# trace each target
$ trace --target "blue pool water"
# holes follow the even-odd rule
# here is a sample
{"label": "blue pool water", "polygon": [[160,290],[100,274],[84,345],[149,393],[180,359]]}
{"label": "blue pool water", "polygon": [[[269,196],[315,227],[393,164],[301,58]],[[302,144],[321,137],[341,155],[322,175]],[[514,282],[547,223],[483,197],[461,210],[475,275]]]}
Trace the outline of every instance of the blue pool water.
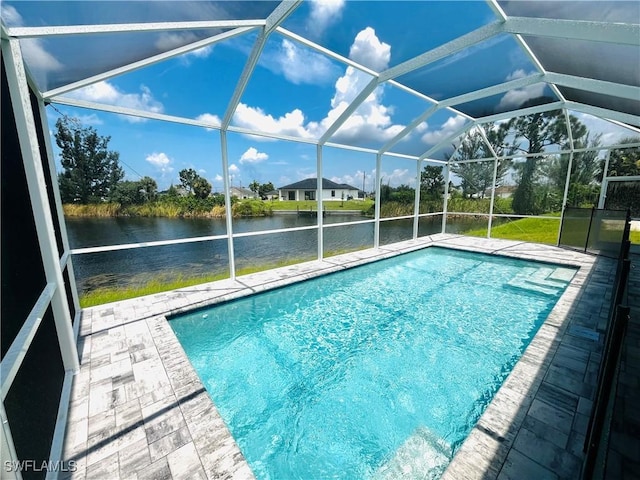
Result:
{"label": "blue pool water", "polygon": [[433,247],[179,316],[169,322],[257,478],[264,479],[331,479],[394,478],[411,473],[428,479],[439,477],[549,313],[575,271],[568,268]]}

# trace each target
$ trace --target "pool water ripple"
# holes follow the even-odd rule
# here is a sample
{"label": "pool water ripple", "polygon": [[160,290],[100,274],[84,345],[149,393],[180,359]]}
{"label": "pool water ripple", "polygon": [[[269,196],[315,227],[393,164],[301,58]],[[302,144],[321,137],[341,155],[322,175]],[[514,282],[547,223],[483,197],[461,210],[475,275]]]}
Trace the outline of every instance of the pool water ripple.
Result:
{"label": "pool water ripple", "polygon": [[[430,248],[175,317],[169,322],[257,478],[264,479],[391,478],[401,472],[421,475],[425,478],[438,478],[549,313],[558,297],[526,286],[507,287],[525,268],[551,275],[557,269],[553,266],[438,248]],[[566,286],[554,280],[559,292]]]}

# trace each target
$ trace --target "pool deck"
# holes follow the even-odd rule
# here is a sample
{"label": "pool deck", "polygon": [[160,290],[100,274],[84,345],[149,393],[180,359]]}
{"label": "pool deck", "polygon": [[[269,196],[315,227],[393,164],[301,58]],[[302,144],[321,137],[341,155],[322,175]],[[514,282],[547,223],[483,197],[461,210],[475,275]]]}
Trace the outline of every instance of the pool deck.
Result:
{"label": "pool deck", "polygon": [[78,341],[81,369],[73,381],[63,458],[76,461],[78,469],[62,478],[85,479],[246,479],[255,478],[184,353],[165,316],[243,296],[429,246],[440,246],[581,267],[525,352],[452,461],[444,475],[445,479],[479,479],[578,478],[583,457],[582,448],[594,392],[615,266],[615,261],[539,244],[441,234],[357,252],[240,277],[82,310]]}

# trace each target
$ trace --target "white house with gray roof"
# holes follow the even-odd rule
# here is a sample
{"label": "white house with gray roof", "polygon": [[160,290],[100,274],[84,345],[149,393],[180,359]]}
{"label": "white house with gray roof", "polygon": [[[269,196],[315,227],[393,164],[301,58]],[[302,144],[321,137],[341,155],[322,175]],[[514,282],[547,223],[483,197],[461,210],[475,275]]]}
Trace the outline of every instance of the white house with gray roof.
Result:
{"label": "white house with gray roof", "polygon": [[[317,200],[317,178],[309,178],[278,188],[280,201],[289,200]],[[322,201],[338,201],[362,198],[361,191],[357,188],[347,184],[339,184],[323,177],[322,182]]]}

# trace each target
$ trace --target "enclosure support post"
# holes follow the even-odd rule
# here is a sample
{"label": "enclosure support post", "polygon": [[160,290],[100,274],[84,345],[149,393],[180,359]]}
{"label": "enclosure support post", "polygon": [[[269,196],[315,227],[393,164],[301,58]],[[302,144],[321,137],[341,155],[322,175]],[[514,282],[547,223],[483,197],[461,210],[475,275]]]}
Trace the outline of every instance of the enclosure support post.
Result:
{"label": "enclosure support post", "polygon": [[317,212],[318,210],[317,219],[318,234],[317,237],[318,259],[320,262],[323,258],[323,202],[322,197],[323,187],[322,183],[323,179],[322,145],[317,145]]}
{"label": "enclosure support post", "polygon": [[444,179],[445,183],[444,188],[443,211],[442,226],[441,233],[446,233],[447,214],[448,202],[449,191],[450,171],[450,165],[448,162],[444,167]]}
{"label": "enclosure support post", "polygon": [[229,180],[228,157],[227,139],[225,130],[220,130],[221,144],[221,149],[223,173],[224,196],[225,198],[226,227],[228,246],[228,253],[230,277],[231,280],[235,280],[236,276],[235,258],[234,249],[232,223],[232,210]]}
{"label": "enclosure support post", "polygon": [[573,159],[573,150],[569,154],[569,159],[566,176],[561,212],[560,225],[558,229],[557,243],[556,244],[558,247],[560,244],[560,240],[562,228],[567,202],[568,192],[570,184],[572,167]]}
{"label": "enclosure support post", "polygon": [[420,201],[421,174],[422,160],[417,160],[416,181],[414,211],[413,238],[413,239],[417,239],[418,235],[419,225]]}
{"label": "enclosure support post", "polygon": [[22,478],[19,472],[13,470],[9,471],[4,467],[5,462],[15,462],[19,461],[15,448],[8,419],[5,412],[4,403],[0,401],[0,451],[3,462],[2,469],[4,479],[6,474],[6,480],[18,480]]}
{"label": "enclosure support post", "polygon": [[52,216],[46,188],[46,182],[41,158],[35,121],[20,45],[17,39],[2,40],[2,49],[11,98],[27,182],[45,274],[47,282],[56,285],[51,301],[58,342],[65,370],[75,373],[79,371],[79,360],[64,285]]}
{"label": "enclosure support post", "polygon": [[[68,252],[66,264],[74,306],[77,315],[81,310],[70,250],[70,248],[62,204],[56,172],[53,150],[50,137],[48,134],[49,128],[47,121],[47,116],[43,100],[39,98],[38,103],[39,110],[45,144],[51,179],[51,183],[56,204],[60,231],[64,250],[62,257]],[[74,329],[74,338],[77,338],[77,329]],[[65,265],[61,263],[60,269],[64,271]]]}
{"label": "enclosure support post", "polygon": [[379,233],[380,227],[380,210],[381,194],[380,190],[381,178],[381,161],[382,155],[377,153],[376,158],[376,166],[375,189],[375,209],[374,238],[374,248],[379,248],[379,241],[380,237]]}
{"label": "enclosure support post", "polygon": [[491,195],[490,204],[488,224],[487,234],[487,238],[491,238],[491,232],[493,215],[495,200],[496,183],[497,179],[498,159],[499,158],[495,157],[494,162],[493,179]]}
{"label": "enclosure support post", "polygon": [[599,199],[598,204],[598,209],[604,209],[604,206],[606,198],[606,192],[608,187],[608,183],[607,178],[611,151],[607,150],[605,158],[605,163],[603,171],[603,174],[601,182],[601,187]]}

